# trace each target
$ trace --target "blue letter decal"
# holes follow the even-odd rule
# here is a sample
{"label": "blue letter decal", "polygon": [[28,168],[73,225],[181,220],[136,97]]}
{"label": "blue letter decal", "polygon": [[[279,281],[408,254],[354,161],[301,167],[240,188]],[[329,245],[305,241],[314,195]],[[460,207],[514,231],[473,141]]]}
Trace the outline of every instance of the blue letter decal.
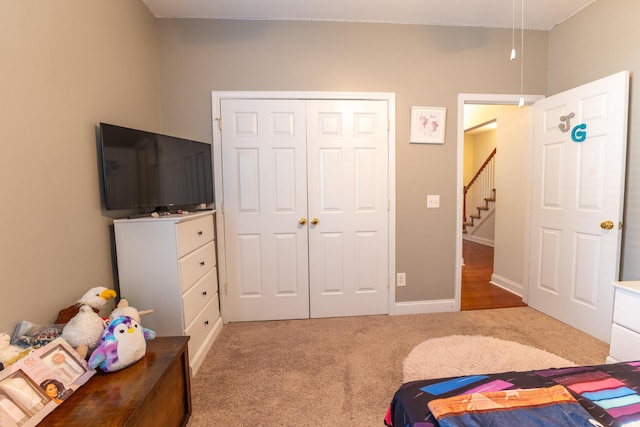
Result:
{"label": "blue letter decal", "polygon": [[573,128],[571,135],[573,141],[576,142],[581,142],[585,141],[587,134],[586,130],[587,126],[586,124],[580,124]]}

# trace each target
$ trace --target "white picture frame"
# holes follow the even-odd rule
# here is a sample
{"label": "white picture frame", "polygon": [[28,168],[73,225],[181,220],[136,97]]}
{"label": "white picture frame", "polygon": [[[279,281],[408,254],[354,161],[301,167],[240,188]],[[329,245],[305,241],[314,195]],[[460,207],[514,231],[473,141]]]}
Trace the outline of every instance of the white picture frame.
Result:
{"label": "white picture frame", "polygon": [[446,123],[446,107],[429,107],[411,106],[410,135],[410,143],[433,144],[444,144]]}

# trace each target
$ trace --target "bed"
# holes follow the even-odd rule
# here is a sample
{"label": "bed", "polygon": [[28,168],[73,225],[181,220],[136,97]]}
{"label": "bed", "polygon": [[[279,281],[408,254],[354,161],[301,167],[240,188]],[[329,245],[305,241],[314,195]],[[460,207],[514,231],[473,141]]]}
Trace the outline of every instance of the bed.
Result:
{"label": "bed", "polygon": [[[625,362],[611,364],[518,372],[511,372],[414,381],[403,384],[396,392],[390,404],[384,421],[385,425],[392,427],[427,427],[465,425],[473,424],[467,417],[471,415],[505,417],[501,405],[517,393],[531,393],[543,390],[555,395],[549,401],[524,404],[513,413],[519,416],[530,417],[532,411],[560,409],[564,414],[567,407],[574,408],[576,413],[589,419],[588,423],[582,424],[540,422],[532,425],[567,425],[640,426],[640,362]],[[509,422],[496,423],[493,425],[528,425],[515,418]],[[489,400],[494,407],[500,399],[501,411],[482,406]],[[474,425],[486,425],[492,422],[486,419]],[[567,394],[558,400],[556,392]]]}

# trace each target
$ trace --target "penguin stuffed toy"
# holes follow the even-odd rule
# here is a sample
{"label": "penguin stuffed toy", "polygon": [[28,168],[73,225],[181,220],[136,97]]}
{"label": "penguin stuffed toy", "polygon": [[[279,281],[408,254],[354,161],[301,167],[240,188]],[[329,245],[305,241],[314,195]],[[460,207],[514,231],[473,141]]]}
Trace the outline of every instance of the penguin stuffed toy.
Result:
{"label": "penguin stuffed toy", "polygon": [[121,316],[113,319],[105,330],[100,340],[98,347],[94,350],[89,359],[88,364],[91,369],[99,368],[105,372],[112,372],[120,370],[129,366],[144,357],[146,350],[146,340],[151,340],[155,338],[155,332],[149,329],[144,328],[134,319],[128,316]]}

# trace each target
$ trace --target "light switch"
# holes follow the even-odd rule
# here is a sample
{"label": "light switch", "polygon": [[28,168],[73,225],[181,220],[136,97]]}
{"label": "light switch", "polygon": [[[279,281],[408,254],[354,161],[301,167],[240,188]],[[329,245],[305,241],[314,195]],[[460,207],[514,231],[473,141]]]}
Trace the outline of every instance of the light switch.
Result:
{"label": "light switch", "polygon": [[439,208],[440,206],[440,196],[438,195],[428,195],[427,198],[427,208]]}

